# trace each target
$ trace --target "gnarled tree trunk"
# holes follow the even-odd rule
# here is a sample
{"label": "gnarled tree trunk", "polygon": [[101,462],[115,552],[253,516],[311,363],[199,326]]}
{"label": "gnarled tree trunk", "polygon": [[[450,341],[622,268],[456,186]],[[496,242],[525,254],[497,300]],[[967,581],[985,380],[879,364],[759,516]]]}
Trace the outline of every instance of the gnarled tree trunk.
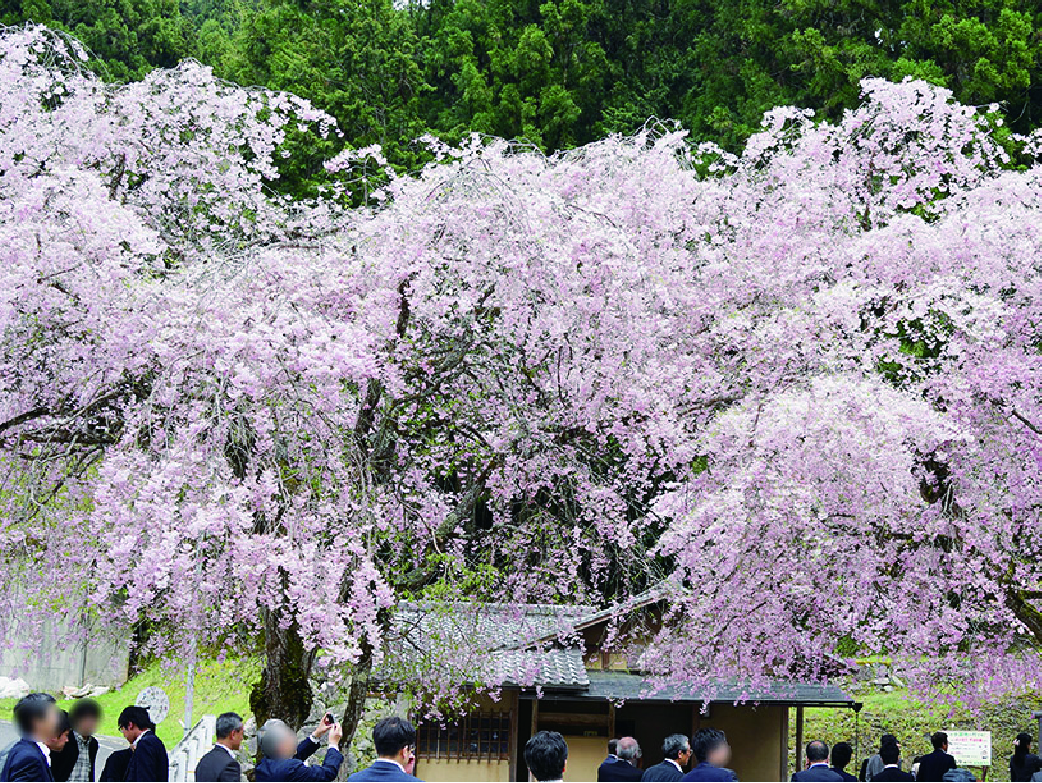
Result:
{"label": "gnarled tree trunk", "polygon": [[260,679],[253,688],[250,697],[250,705],[259,729],[269,718],[278,717],[296,730],[303,726],[312,709],[312,692],[310,682],[310,672],[314,653],[306,651],[295,622],[287,628],[282,627],[280,613],[265,608],[263,612],[264,640],[264,665]]}
{"label": "gnarled tree trunk", "polygon": [[343,736],[340,743],[339,749],[345,754],[346,760],[341,768],[337,779],[343,782],[354,770],[352,769],[355,759],[349,756],[349,750],[364,715],[370,683],[369,678],[372,662],[371,649],[367,643],[364,648],[362,657],[359,661],[352,676],[347,695],[346,707],[342,720]]}

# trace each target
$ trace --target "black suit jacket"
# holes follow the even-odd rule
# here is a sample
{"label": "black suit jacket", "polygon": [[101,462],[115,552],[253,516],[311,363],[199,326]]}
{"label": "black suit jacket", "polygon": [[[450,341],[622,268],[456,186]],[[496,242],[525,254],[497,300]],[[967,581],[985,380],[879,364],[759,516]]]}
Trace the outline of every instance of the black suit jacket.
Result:
{"label": "black suit jacket", "polygon": [[128,747],[126,749],[115,751],[109,755],[98,780],[104,783],[117,783],[124,781],[129,764],[133,749]]}
{"label": "black suit jacket", "polygon": [[[337,777],[344,756],[334,747],[328,747],[322,765],[308,765],[304,763],[320,746],[307,737],[298,744],[294,758],[278,760],[265,757],[256,765],[256,780],[260,783],[268,781],[311,781],[315,782],[332,781]],[[364,770],[353,774],[359,776]]]}
{"label": "black suit jacket", "polygon": [[665,759],[664,761],[645,770],[641,778],[642,781],[680,781],[684,774],[678,770],[675,764]]}
{"label": "black suit jacket", "polygon": [[895,767],[886,768],[879,774],[873,777],[873,783],[901,783],[909,781],[915,781],[916,779],[911,773],[902,771]]}
{"label": "black suit jacket", "polygon": [[1026,783],[1032,780],[1034,774],[1042,769],[1042,762],[1036,754],[1027,753],[1018,760],[1016,756],[1011,757],[1010,762],[1011,781],[1015,783]]}
{"label": "black suit jacket", "polygon": [[52,781],[51,771],[46,758],[33,739],[23,737],[11,746],[7,754],[3,767],[0,771],[0,781]]}
{"label": "black suit jacket", "polygon": [[917,781],[925,781],[929,783],[941,783],[944,773],[958,766],[954,757],[942,750],[936,750],[921,758],[916,778]]}
{"label": "black suit jacket", "polygon": [[791,777],[791,781],[798,783],[824,783],[830,781],[833,783],[838,783],[843,780],[842,776],[837,772],[826,765],[828,764],[817,764],[796,772]]}
{"label": "black suit jacket", "polygon": [[641,781],[643,772],[624,759],[606,759],[599,767],[597,773],[597,781],[605,783],[623,781]]}
{"label": "black suit jacket", "polygon": [[124,781],[150,781],[164,783],[169,780],[169,763],[165,745],[151,730],[139,736],[130,758]]}
{"label": "black suit jacket", "polygon": [[[72,733],[61,752],[51,752],[51,770],[55,781],[68,781],[79,756],[79,744]],[[95,768],[99,745],[96,737],[89,737],[87,741],[90,769],[90,780],[95,780]]]}
{"label": "black suit jacket", "polygon": [[195,772],[195,780],[199,783],[237,783],[240,779],[240,764],[225,747],[215,746],[199,760]]}

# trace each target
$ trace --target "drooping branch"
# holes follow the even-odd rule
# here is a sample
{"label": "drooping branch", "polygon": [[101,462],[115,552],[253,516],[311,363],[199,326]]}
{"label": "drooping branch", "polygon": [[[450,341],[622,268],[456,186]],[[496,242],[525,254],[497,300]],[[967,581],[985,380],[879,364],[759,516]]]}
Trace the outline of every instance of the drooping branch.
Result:
{"label": "drooping branch", "polygon": [[38,407],[31,410],[15,416],[3,422],[0,422],[0,434],[8,430],[39,418],[53,415],[48,408]]}
{"label": "drooping branch", "polygon": [[1009,590],[1006,595],[1009,605],[1018,619],[1041,645],[1042,643],[1042,611],[1030,602],[1034,598],[1042,598],[1042,591]]}
{"label": "drooping branch", "polygon": [[1013,408],[1012,412],[1013,416],[1026,426],[1029,429],[1036,434],[1042,436],[1042,427],[1033,423]]}

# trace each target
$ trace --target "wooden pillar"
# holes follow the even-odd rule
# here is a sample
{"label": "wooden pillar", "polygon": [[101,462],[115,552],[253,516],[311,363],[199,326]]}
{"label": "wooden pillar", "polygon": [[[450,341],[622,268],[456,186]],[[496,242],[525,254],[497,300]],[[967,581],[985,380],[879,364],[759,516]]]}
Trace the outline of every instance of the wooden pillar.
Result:
{"label": "wooden pillar", "polygon": [[796,741],[795,770],[802,770],[804,737],[804,706],[796,706]]}
{"label": "wooden pillar", "polygon": [[615,706],[614,702],[609,701],[608,724],[608,740],[617,739],[615,725]]}
{"label": "wooden pillar", "polygon": [[514,703],[510,711],[510,733],[508,741],[508,771],[507,780],[514,781],[518,779],[517,773],[518,765],[518,718],[519,702],[515,694]]}
{"label": "wooden pillar", "polygon": [[779,748],[780,752],[779,757],[779,775],[778,780],[785,781],[789,779],[788,764],[789,711],[788,706],[780,708],[780,720],[781,724]]}
{"label": "wooden pillar", "polygon": [[[534,736],[538,730],[538,719],[540,700],[536,698],[532,700],[532,710],[531,719],[530,736]],[[525,780],[531,781],[533,779],[530,772],[525,775]],[[522,752],[519,748],[519,753]],[[527,771],[527,766],[525,768]]]}

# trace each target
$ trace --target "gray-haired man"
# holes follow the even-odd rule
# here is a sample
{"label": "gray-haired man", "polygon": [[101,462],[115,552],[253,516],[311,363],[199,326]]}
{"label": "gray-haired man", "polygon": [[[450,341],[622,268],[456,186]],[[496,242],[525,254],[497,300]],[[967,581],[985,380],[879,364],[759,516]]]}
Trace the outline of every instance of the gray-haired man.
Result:
{"label": "gray-haired man", "polygon": [[240,765],[236,756],[243,740],[243,720],[239,714],[228,712],[218,716],[216,723],[216,732],[217,742],[214,748],[199,760],[195,773],[195,780],[199,783],[215,783],[219,781],[229,783],[237,783],[240,779]]}
{"label": "gray-haired man", "polygon": [[621,738],[617,744],[617,759],[602,763],[598,769],[597,776],[598,783],[623,783],[641,781],[643,772],[637,768],[637,761],[641,756],[641,749],[636,739],[629,736]]}

